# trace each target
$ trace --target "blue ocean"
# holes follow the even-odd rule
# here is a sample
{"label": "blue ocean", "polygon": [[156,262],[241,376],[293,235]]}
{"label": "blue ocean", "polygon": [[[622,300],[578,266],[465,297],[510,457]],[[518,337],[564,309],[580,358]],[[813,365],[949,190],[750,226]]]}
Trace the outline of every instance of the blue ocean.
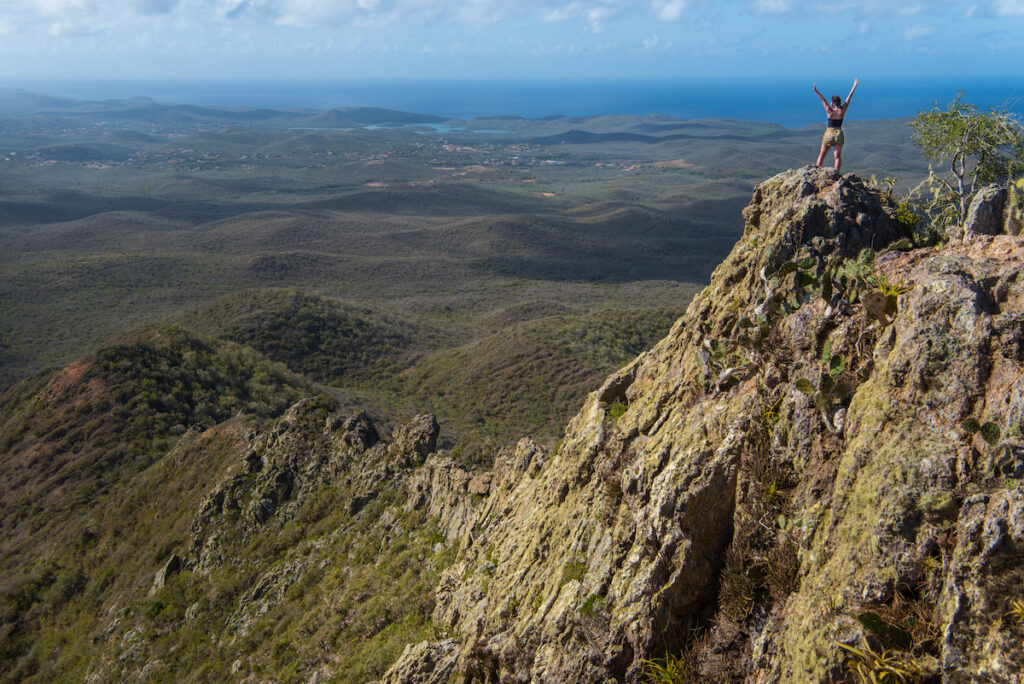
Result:
{"label": "blue ocean", "polygon": [[[59,81],[3,84],[54,95],[97,100],[146,96],[162,102],[214,106],[328,109],[338,107],[372,106],[460,119],[495,116],[534,118],[557,115],[578,116],[622,114],[657,115],[688,119],[721,117],[774,122],[791,127],[820,122],[822,111],[809,79],[731,79],[488,81],[449,80],[315,81]],[[859,118],[893,118],[911,116],[937,102],[945,105],[962,89],[967,100],[981,107],[1004,106],[1018,113],[1024,112],[1024,77],[947,77],[924,79],[890,78],[862,78],[850,114]],[[821,78],[817,84],[825,95],[847,96],[853,80]]]}

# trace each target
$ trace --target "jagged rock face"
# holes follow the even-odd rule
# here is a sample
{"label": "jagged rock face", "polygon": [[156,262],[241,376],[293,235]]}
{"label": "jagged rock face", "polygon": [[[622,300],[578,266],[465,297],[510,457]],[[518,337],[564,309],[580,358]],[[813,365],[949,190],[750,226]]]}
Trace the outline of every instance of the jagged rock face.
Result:
{"label": "jagged rock face", "polygon": [[[461,534],[462,557],[442,576],[433,619],[451,629],[459,642],[458,673],[467,681],[639,681],[648,659],[681,654],[692,675],[754,681],[830,681],[866,665],[842,643],[867,652],[893,648],[896,666],[957,681],[1012,681],[1024,666],[1020,627],[1006,616],[1022,583],[1019,475],[1024,471],[1021,431],[1024,414],[1024,245],[1014,236],[977,237],[951,247],[869,255],[906,236],[878,194],[853,177],[811,168],[783,173],[755,189],[743,237],[665,340],[607,380],[569,424],[562,444],[548,457],[527,441],[499,455],[484,506],[467,509],[468,477],[452,464],[435,462],[411,505],[429,506],[450,534]],[[389,674],[422,671],[422,660],[450,652],[446,644],[423,644],[406,652]]]}
{"label": "jagged rock face", "polygon": [[[933,634],[942,634],[941,648],[933,648],[933,671],[962,676],[965,681],[1012,681],[1006,677],[1024,666],[1018,641],[999,634],[1009,586],[1022,586],[1017,566],[1021,559],[1019,522],[1013,520],[1013,506],[1019,506],[1021,488],[1009,478],[1021,467],[1020,430],[1024,398],[1021,345],[1024,340],[1024,253],[1019,242],[1006,237],[984,238],[937,253],[890,254],[878,267],[907,285],[894,321],[881,332],[872,354],[872,371],[850,402],[845,438],[835,451],[837,466],[833,495],[819,506],[820,515],[803,557],[801,587],[787,605],[778,643],[764,650],[779,649],[771,670],[784,677],[820,676],[836,643],[858,625],[841,612],[891,604],[900,593],[921,592],[920,601],[939,601],[930,618]],[[962,425],[972,418],[999,427],[999,434],[972,433]]]}
{"label": "jagged rock face", "polygon": [[340,482],[355,486],[356,492],[349,504],[349,514],[355,515],[378,496],[380,488],[400,474],[405,476],[413,465],[435,451],[439,427],[433,414],[416,415],[411,421],[398,424],[393,431],[395,440],[390,444],[381,443],[375,425],[363,411],[343,419],[332,413],[330,402],[324,397],[312,397],[298,401],[280,420],[276,429],[266,434],[250,434],[250,449],[244,460],[244,466],[217,484],[202,503],[193,521],[189,563],[205,575],[223,563],[225,558],[221,550],[221,532],[225,527],[240,531],[246,538],[258,534],[262,525],[280,512],[286,515],[304,496],[320,487]]}
{"label": "jagged rock face", "polygon": [[411,422],[397,425],[392,434],[394,447],[399,453],[410,454],[418,458],[418,462],[422,462],[427,456],[435,450],[439,431],[439,427],[433,415],[416,415]]}
{"label": "jagged rock face", "polygon": [[447,684],[456,671],[459,650],[454,638],[434,644],[427,642],[408,646],[398,661],[399,665],[390,669],[386,676],[377,684]]}
{"label": "jagged rock face", "polygon": [[[146,576],[145,595],[107,609],[87,681],[131,681],[157,678],[213,680],[283,680],[363,682],[381,674],[408,642],[436,632],[429,622],[437,573],[452,561],[456,551],[423,507],[450,501],[468,521],[482,494],[471,495],[470,485],[479,476],[457,469],[445,453],[436,453],[437,422],[429,413],[398,424],[393,431],[400,441],[384,442],[367,414],[339,415],[336,399],[324,394],[301,399],[277,420],[210,428],[210,434],[232,427],[232,440],[224,442],[220,467],[196,478],[213,488],[193,505],[180,507],[180,529],[191,533],[155,574]],[[411,651],[421,664],[403,673],[401,681],[422,681],[418,677],[455,666],[459,647],[453,642]],[[186,458],[183,444],[168,456],[168,462]],[[153,638],[153,615],[161,616],[160,639]],[[451,476],[433,481],[430,474],[443,469]],[[432,494],[427,499],[417,495],[423,487]],[[187,454],[206,455],[199,445]],[[464,530],[455,528],[449,536],[455,539]],[[187,441],[205,441],[198,433]]]}

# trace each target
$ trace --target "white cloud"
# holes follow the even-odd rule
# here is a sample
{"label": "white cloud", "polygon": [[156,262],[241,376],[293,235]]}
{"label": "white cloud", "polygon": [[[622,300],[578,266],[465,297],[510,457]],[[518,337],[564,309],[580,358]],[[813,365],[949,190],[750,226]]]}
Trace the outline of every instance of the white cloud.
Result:
{"label": "white cloud", "polygon": [[89,4],[86,0],[35,0],[35,2],[30,2],[29,6],[37,10],[40,15],[47,16],[59,16],[69,11],[88,8]]}
{"label": "white cloud", "polygon": [[687,6],[686,0],[655,0],[652,5],[657,17],[662,21],[672,22],[681,19],[684,10]]}
{"label": "white cloud", "polygon": [[[890,0],[641,0],[477,0],[1,0],[0,20],[20,25],[64,22],[126,24],[135,18],[169,17],[179,24],[207,25],[221,21],[242,21],[271,26],[319,27],[381,25],[391,23],[407,25],[455,24],[480,25],[506,21],[575,22],[595,33],[605,29],[612,21],[624,16],[642,22],[678,22],[693,9],[701,14],[724,15],[739,13],[775,14],[798,13],[804,19],[852,12],[857,19],[899,16],[923,17],[956,14],[968,17],[974,13],[967,0],[952,3],[947,0],[917,0],[907,3],[895,3]],[[1000,16],[1024,16],[1024,0],[977,1]]]}
{"label": "white cloud", "polygon": [[773,14],[787,12],[793,9],[793,0],[754,0],[754,10],[759,13],[766,14]]}
{"label": "white cloud", "polygon": [[653,34],[649,37],[644,39],[642,42],[643,47],[648,50],[652,49],[658,46],[661,42],[657,34]]}
{"label": "white cloud", "polygon": [[[589,2],[573,2],[553,8],[546,7],[547,3],[535,1],[539,6],[535,8],[536,15],[545,22],[580,21],[594,34],[603,32],[606,26],[606,22],[616,18],[631,8],[631,4],[622,0],[601,0]],[[517,16],[522,17],[524,13],[520,11]]]}
{"label": "white cloud", "polygon": [[[901,3],[890,0],[751,0],[754,9],[760,11],[778,6],[780,11],[799,10],[805,15],[812,14],[831,15],[849,12],[859,17],[928,16],[955,16],[960,14],[963,6],[968,3],[964,0],[954,2],[947,0],[920,0],[916,2]],[[1024,8],[1024,0],[991,0],[994,5],[1016,5]]]}
{"label": "white cloud", "polygon": [[[569,2],[553,2],[549,0],[522,0],[512,3],[495,0],[206,0],[219,4],[234,3],[234,7],[220,14],[231,17],[263,15],[284,18],[291,25],[315,25],[389,21],[409,24],[438,22],[475,25],[509,21],[539,20],[543,22],[576,21],[596,34],[606,29],[607,23],[624,15],[663,21],[678,21],[692,0],[651,0],[643,4],[630,0],[573,0]],[[203,0],[136,0],[140,2],[203,4]],[[66,2],[95,0],[52,0]]]}
{"label": "white cloud", "polygon": [[590,30],[595,34],[603,32],[605,27],[604,22],[614,16],[615,12],[610,7],[593,7],[588,10],[586,15]]}
{"label": "white cloud", "polygon": [[[108,36],[111,41],[125,41],[124,35],[150,31],[161,44],[176,37],[197,36],[197,42],[207,40],[208,31],[221,28],[228,33],[249,30],[266,39],[282,26],[293,30],[284,40],[309,40],[311,34],[337,35],[342,44],[352,32],[371,35],[370,45],[382,42],[384,30],[410,36],[417,46],[427,41],[440,53],[465,26],[467,35],[485,35],[485,28],[505,23],[511,33],[538,36],[545,42],[569,41],[568,32],[594,48],[594,35],[614,36],[633,49],[651,49],[653,37],[660,35],[659,49],[665,51],[669,38],[681,32],[692,45],[694,31],[711,40],[724,26],[741,27],[765,20],[761,15],[781,15],[812,32],[818,24],[833,29],[839,20],[849,36],[870,35],[886,26],[909,40],[919,40],[945,29],[949,23],[999,15],[1015,20],[1002,22],[1008,40],[1021,32],[1016,18],[1024,17],[1024,0],[908,0],[902,3],[889,0],[512,0],[259,0],[0,0],[0,55],[17,38],[19,43],[29,47],[34,37]],[[565,28],[542,25],[565,22]],[[680,26],[662,27],[662,23],[676,23]]]}
{"label": "white cloud", "polygon": [[556,22],[565,21],[569,19],[573,16],[579,13],[582,8],[581,4],[577,2],[573,2],[568,5],[550,9],[542,13],[542,21],[549,22]]}
{"label": "white cloud", "polygon": [[992,6],[995,13],[1000,16],[1024,16],[1024,0],[994,0]]}
{"label": "white cloud", "polygon": [[905,40],[911,41],[926,37],[933,33],[933,29],[931,27],[921,26],[909,26],[904,29],[903,34]]}

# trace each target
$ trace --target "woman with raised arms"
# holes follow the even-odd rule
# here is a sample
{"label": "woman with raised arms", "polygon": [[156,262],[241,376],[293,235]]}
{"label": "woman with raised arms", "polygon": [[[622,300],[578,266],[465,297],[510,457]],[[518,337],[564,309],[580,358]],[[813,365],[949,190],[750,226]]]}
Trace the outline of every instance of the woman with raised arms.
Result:
{"label": "woman with raised arms", "polygon": [[812,87],[820,99],[827,114],[828,126],[823,137],[820,153],[815,165],[821,168],[829,147],[834,148],[835,168],[838,172],[841,167],[841,153],[845,142],[845,138],[842,128],[843,121],[853,95],[859,83],[859,79],[855,78],[852,89],[844,102],[839,95],[834,95],[830,103],[817,88],[816,83]]}

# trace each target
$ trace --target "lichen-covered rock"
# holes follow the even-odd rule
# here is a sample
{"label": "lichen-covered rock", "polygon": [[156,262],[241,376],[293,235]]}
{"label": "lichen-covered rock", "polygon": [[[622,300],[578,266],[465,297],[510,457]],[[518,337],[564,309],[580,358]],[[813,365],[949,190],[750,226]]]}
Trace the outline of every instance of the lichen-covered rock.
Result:
{"label": "lichen-covered rock", "polygon": [[969,206],[963,232],[967,235],[996,235],[1004,232],[1004,211],[1008,194],[1006,189],[995,185],[989,185],[981,189],[976,193]]}
{"label": "lichen-covered rock", "polygon": [[448,684],[456,670],[459,649],[454,639],[449,639],[438,643],[423,642],[407,646],[399,659],[377,684]]}
{"label": "lichen-covered rock", "polygon": [[1020,562],[1024,549],[1024,494],[1019,488],[986,494],[973,495],[963,502],[955,530],[956,542],[938,609],[943,630],[941,635],[944,672],[956,673],[964,681],[1020,681],[1024,673],[1024,651],[1020,637],[1020,624],[1024,617],[1024,610],[1013,611],[1023,599],[1019,596],[1024,583],[1024,567]]}
{"label": "lichen-covered rock", "polygon": [[164,587],[168,579],[182,570],[182,560],[177,554],[173,554],[155,575],[150,593],[152,594]]}
{"label": "lichen-covered rock", "polygon": [[[460,532],[462,555],[439,581],[434,620],[457,634],[458,670],[463,682],[640,681],[652,660],[678,655],[688,677],[740,681],[836,681],[856,672],[878,675],[872,656],[884,653],[905,677],[929,676],[951,681],[1019,681],[1021,618],[1020,482],[1024,409],[1024,242],[1012,236],[978,236],[942,249],[879,252],[906,235],[878,193],[854,177],[808,167],[781,174],[755,189],[742,238],[664,341],[607,380],[570,423],[559,447],[551,456],[523,444],[498,455],[486,499],[468,508],[470,474],[439,462],[417,500]],[[393,671],[414,671],[426,647],[405,652]]]}
{"label": "lichen-covered rock", "polygon": [[439,427],[435,418],[432,414],[416,415],[412,421],[399,424],[394,428],[392,436],[394,450],[399,454],[413,456],[420,464],[431,453],[435,452],[439,431]]}
{"label": "lichen-covered rock", "polygon": [[[850,640],[851,634],[840,609],[852,615],[889,608],[901,601],[931,606],[951,586],[943,574],[950,564],[947,535],[963,497],[972,490],[1004,485],[985,464],[996,447],[963,425],[974,417],[1000,427],[1001,432],[1019,425],[1020,396],[1024,386],[1019,348],[1024,335],[1021,325],[1005,326],[1006,317],[1018,321],[1024,304],[1019,250],[999,238],[970,255],[952,249],[946,252],[899,255],[885,261],[885,269],[910,290],[900,298],[899,312],[874,346],[871,372],[853,395],[849,408],[846,439],[834,451],[837,462],[834,489],[802,561],[802,585],[787,607],[788,622],[782,627],[774,671],[784,678],[823,677],[829,670],[830,655],[840,661],[838,643]],[[933,644],[906,657],[937,672],[950,670],[949,652]],[[930,622],[929,640],[949,618],[927,609],[918,618]]]}
{"label": "lichen-covered rock", "polygon": [[[340,428],[343,432],[342,439],[348,446],[359,451],[364,451],[372,447],[380,441],[380,437],[373,422],[365,412],[359,411],[340,423]],[[328,430],[338,427],[336,422],[328,426]]]}

